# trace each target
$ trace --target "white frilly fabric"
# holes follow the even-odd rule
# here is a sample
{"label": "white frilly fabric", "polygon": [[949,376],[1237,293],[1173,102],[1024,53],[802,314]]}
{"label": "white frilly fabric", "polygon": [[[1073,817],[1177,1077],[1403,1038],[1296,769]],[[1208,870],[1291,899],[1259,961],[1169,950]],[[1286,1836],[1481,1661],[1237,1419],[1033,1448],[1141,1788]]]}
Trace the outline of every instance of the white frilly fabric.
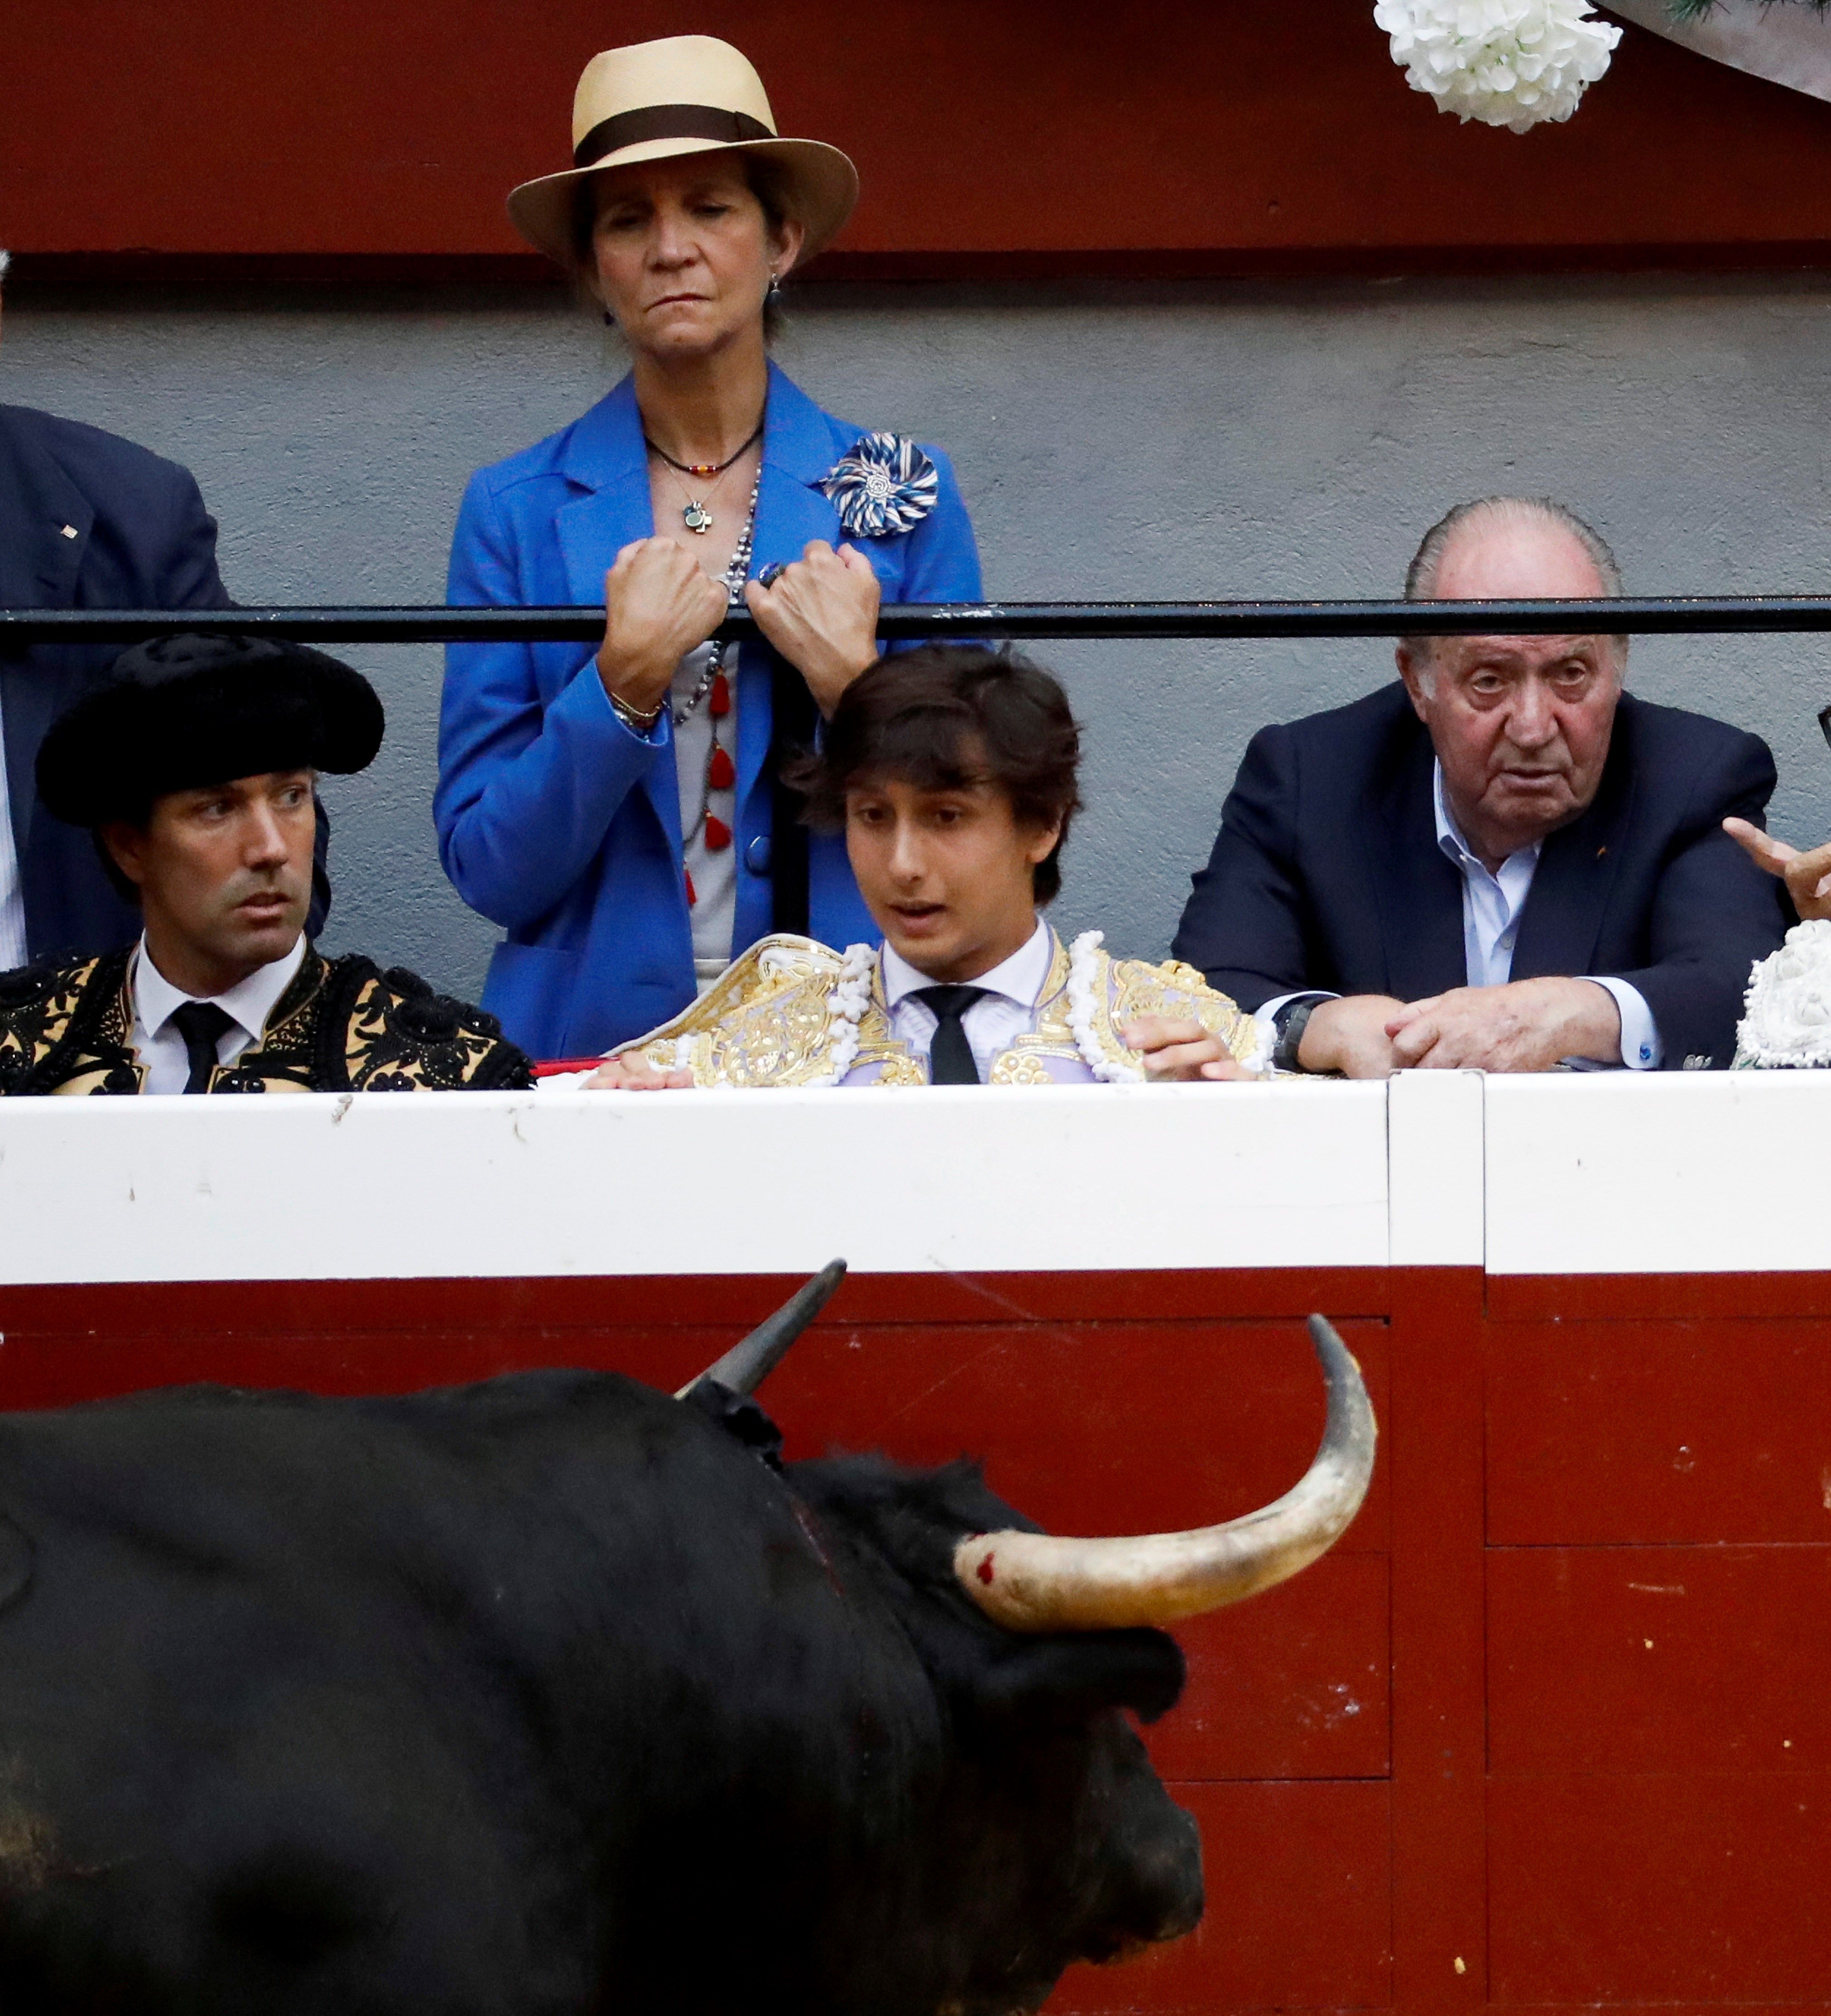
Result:
{"label": "white frilly fabric", "polygon": [[1754,964],[1745,997],[1745,1017],[1739,1025],[1734,1068],[1831,1068],[1831,920],[1802,923],[1789,931],[1781,949]]}
{"label": "white frilly fabric", "polygon": [[1391,54],[1412,88],[1431,95],[1440,110],[1522,134],[1538,124],[1568,120],[1587,88],[1604,75],[1622,31],[1595,18],[1587,0],[1376,0],[1375,23],[1389,35]]}

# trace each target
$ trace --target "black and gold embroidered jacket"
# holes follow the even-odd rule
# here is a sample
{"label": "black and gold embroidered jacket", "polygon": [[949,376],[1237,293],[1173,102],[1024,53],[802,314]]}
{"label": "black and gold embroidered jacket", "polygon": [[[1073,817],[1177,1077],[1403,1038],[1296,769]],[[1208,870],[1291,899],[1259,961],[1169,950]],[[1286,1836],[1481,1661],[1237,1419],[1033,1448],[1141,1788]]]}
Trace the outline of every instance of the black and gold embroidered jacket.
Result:
{"label": "black and gold embroidered jacket", "polygon": [[[300,970],[276,1005],[258,1042],[213,1075],[210,1093],[331,1092],[524,1088],[532,1082],[528,1059],[502,1037],[493,1016],[433,992],[426,983],[401,967],[384,970],[358,954],[329,959],[309,948]],[[134,952],[128,948],[74,963],[47,962],[0,976],[0,1095],[138,1094],[146,1077],[130,1042],[135,1014],[128,981]]]}

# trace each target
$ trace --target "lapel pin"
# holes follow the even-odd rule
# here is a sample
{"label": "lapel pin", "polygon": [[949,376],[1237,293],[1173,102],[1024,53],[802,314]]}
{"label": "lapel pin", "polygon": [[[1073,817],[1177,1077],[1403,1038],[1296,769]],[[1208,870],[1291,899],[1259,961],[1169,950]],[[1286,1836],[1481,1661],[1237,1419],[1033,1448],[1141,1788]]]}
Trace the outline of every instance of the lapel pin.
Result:
{"label": "lapel pin", "polygon": [[70,524],[65,524],[61,528],[62,535],[67,538],[74,540],[79,536],[77,528]]}
{"label": "lapel pin", "polygon": [[1598,848],[1596,858],[1599,861],[1606,855],[1607,850],[1606,844]]}

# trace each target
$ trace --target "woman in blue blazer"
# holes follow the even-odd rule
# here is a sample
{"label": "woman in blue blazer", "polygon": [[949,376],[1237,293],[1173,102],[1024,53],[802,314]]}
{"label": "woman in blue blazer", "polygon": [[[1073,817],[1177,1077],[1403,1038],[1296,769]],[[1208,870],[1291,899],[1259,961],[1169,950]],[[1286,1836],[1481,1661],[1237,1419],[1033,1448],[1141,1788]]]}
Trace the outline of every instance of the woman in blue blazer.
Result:
{"label": "woman in blue blazer", "polygon": [[[786,749],[811,739],[847,684],[875,659],[878,603],[977,600],[981,585],[972,528],[945,457],[891,434],[866,433],[822,411],[768,360],[764,342],[779,276],[834,236],[856,200],[856,177],[846,157],[815,142],[779,139],[760,81],[739,52],[709,37],[678,37],[600,54],[585,70],[574,103],[574,167],[514,191],[509,214],[529,241],[574,268],[624,336],[634,368],[603,401],[561,432],[472,478],[455,533],[448,596],[453,604],[606,603],[606,638],[595,653],[564,643],[455,645],[448,649],[435,813],[444,868],[468,904],[504,927],[483,996],[511,1039],[541,1058],[585,1057],[637,1035],[677,1013],[732,956],[772,929],[800,930],[836,945],[876,937],[838,841],[805,833],[775,779]],[[750,608],[767,642],[731,652],[707,642],[731,606]]]}

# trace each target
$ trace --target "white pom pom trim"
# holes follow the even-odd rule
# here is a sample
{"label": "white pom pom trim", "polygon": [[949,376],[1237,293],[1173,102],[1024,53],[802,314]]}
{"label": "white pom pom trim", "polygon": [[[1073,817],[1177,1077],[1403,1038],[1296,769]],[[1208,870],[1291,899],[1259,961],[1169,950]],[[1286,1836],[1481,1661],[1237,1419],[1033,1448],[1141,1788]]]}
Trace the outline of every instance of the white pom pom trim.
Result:
{"label": "white pom pom trim", "polygon": [[1103,933],[1096,930],[1082,933],[1071,942],[1067,989],[1070,1026],[1080,1054],[1098,1081],[1111,1083],[1143,1083],[1146,1076],[1142,1068],[1110,1056],[1098,1040],[1097,1017],[1101,1004],[1096,1002],[1095,982],[1099,970],[1096,955],[1103,941]]}
{"label": "white pom pom trim", "polygon": [[834,1086],[841,1083],[855,1060],[859,1044],[858,1025],[870,1000],[872,979],[876,963],[876,948],[862,942],[847,948],[838,979],[827,999],[827,1036],[833,1044],[833,1062],[829,1072],[807,1082],[815,1086]]}

